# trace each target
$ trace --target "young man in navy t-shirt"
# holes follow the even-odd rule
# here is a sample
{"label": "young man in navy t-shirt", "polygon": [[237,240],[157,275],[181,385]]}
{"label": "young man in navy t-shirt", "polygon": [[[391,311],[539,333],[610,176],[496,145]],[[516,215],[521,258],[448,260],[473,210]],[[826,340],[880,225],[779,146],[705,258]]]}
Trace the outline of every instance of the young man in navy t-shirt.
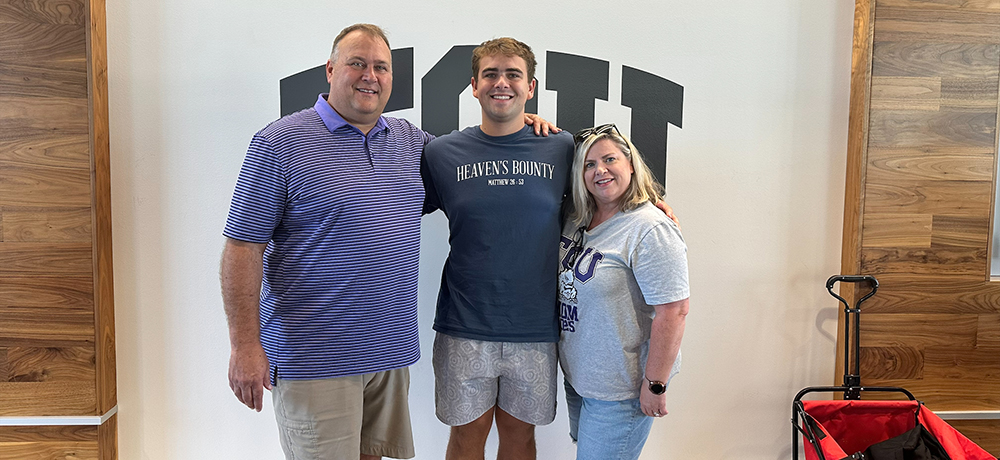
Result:
{"label": "young man in navy t-shirt", "polygon": [[425,213],[440,208],[449,218],[451,250],[443,270],[434,327],[437,332],[433,352],[436,387],[436,411],[439,419],[452,427],[446,459],[482,456],[487,436],[495,419],[504,458],[535,458],[534,426],[551,423],[555,415],[558,328],[556,302],[557,256],[561,226],[560,207],[568,188],[574,143],[568,132],[538,138],[524,125],[525,103],[534,95],[536,62],[530,47],[509,37],[483,42],[473,53],[473,92],[482,108],[482,124],[438,138],[426,146],[423,167],[426,195]]}

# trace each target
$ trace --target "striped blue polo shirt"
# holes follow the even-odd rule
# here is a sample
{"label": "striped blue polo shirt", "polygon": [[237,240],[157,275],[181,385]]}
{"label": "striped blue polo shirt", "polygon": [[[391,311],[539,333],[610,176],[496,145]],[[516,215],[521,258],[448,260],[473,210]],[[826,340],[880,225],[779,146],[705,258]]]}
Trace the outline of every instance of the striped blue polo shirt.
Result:
{"label": "striped blue polo shirt", "polygon": [[239,175],[224,232],[225,237],[255,243],[266,243],[260,304],[261,339],[271,365],[272,384],[277,379],[317,379],[383,371],[412,365],[420,357],[417,330],[417,284],[420,217],[424,194],[420,173],[420,157],[423,147],[433,137],[405,120],[382,116],[367,136],[351,125],[331,108],[322,94],[313,107],[276,120],[253,136]]}

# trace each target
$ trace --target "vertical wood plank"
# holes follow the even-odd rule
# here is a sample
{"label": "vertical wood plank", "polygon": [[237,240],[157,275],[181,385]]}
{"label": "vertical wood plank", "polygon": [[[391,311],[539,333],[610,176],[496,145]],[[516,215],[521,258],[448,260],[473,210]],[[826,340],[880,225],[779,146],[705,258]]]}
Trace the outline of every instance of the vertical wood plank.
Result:
{"label": "vertical wood plank", "polygon": [[117,413],[109,418],[106,422],[99,427],[98,434],[98,446],[99,460],[115,460],[118,458],[117,443]]}
{"label": "vertical wood plank", "polygon": [[98,411],[104,414],[117,404],[114,306],[113,289],[110,158],[108,101],[107,92],[106,10],[105,0],[89,0],[88,5],[88,20],[87,47],[89,68],[88,75],[90,103],[90,129],[91,137],[93,220],[94,230],[93,247],[95,306],[95,342],[97,349],[97,375],[95,383],[98,396]]}
{"label": "vertical wood plank", "polygon": [[[860,274],[863,216],[865,189],[865,176],[868,150],[869,106],[871,100],[872,56],[875,13],[875,0],[856,0],[852,46],[851,82],[850,87],[850,105],[848,125],[848,144],[841,270],[841,274]],[[836,369],[843,369],[845,357],[843,351],[844,312],[839,309]],[[852,284],[844,283],[840,287],[840,295],[853,305],[857,298]],[[841,383],[840,379],[835,377],[833,384],[837,385]]]}

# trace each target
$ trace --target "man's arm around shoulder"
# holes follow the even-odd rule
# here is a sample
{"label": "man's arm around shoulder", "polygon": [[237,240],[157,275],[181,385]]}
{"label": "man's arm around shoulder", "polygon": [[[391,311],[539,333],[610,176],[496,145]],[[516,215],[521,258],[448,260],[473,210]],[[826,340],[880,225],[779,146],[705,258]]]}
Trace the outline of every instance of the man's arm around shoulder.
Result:
{"label": "man's arm around shoulder", "polygon": [[223,251],[220,267],[220,278],[223,300],[229,328],[231,351],[229,370],[229,384],[236,397],[248,407],[259,412],[263,406],[263,389],[271,389],[268,359],[260,342],[259,302],[263,273],[263,254],[267,244],[250,243],[227,238]]}

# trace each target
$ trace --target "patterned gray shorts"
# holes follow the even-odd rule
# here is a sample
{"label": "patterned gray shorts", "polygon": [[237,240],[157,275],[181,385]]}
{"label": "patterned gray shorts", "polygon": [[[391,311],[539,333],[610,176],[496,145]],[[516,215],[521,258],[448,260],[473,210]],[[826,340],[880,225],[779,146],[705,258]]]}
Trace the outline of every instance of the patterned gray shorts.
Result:
{"label": "patterned gray shorts", "polygon": [[557,364],[556,343],[528,343],[490,342],[455,337],[437,332],[433,347],[433,364],[435,376],[436,416],[444,423],[451,426],[464,425],[475,420],[495,405],[520,420],[535,425],[546,425],[554,420],[556,411],[557,377]]}

